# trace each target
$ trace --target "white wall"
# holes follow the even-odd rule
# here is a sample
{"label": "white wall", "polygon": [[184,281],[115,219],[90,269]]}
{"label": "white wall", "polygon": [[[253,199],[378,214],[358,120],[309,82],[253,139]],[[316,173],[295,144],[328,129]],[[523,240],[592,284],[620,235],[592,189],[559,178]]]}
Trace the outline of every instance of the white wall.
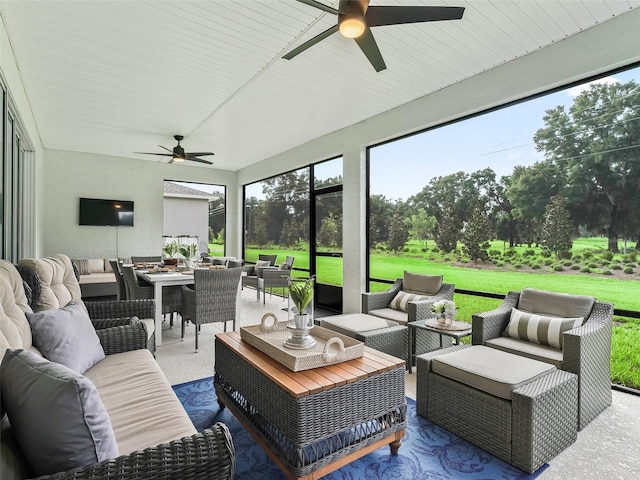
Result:
{"label": "white wall", "polygon": [[[61,252],[75,258],[112,257],[150,254],[161,251],[163,230],[163,180],[186,181],[226,185],[231,192],[236,190],[235,173],[204,168],[99,155],[55,150],[45,150],[45,202],[42,225],[44,237],[43,256]],[[78,225],[79,197],[101,198],[134,201],[134,227],[103,227]],[[238,241],[233,234],[237,230],[234,219],[227,218],[229,255],[239,255],[235,249]],[[236,211],[235,198],[229,198],[229,211]]]}
{"label": "white wall", "polygon": [[[639,61],[640,57],[637,32],[640,25],[640,8],[550,46],[419,99],[367,120],[319,138],[239,171],[237,181],[240,186],[286,171],[340,155],[344,157],[344,176],[343,207],[344,223],[351,228],[343,228],[344,262],[344,280],[343,303],[345,312],[360,311],[360,293],[364,290],[366,221],[364,209],[365,201],[364,171],[366,148],[375,144],[497,106]],[[429,164],[425,164],[424,168],[428,175]]]}

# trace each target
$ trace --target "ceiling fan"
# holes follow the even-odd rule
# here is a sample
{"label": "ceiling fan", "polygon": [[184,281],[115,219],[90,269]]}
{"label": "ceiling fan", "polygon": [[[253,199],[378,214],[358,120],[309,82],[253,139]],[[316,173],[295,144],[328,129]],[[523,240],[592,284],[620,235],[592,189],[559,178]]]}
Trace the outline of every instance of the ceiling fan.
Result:
{"label": "ceiling fan", "polygon": [[185,152],[180,143],[185,137],[181,135],[174,135],[174,139],[179,143],[171,150],[161,145],[158,146],[172,153],[161,153],[139,152],[133,152],[139,154],[146,154],[150,155],[169,156],[173,158],[167,163],[180,163],[186,161],[184,160],[204,163],[209,165],[213,165],[213,162],[197,157],[214,155],[214,152]]}
{"label": "ceiling fan", "polygon": [[290,60],[305,50],[338,31],[346,38],[353,38],[374,68],[378,72],[387,68],[371,31],[369,27],[414,23],[462,19],[465,7],[415,6],[369,6],[369,0],[340,0],[339,4],[337,9],[323,4],[315,0],[297,0],[298,2],[338,15],[337,25],[328,29],[294,49],[284,55],[283,58]]}

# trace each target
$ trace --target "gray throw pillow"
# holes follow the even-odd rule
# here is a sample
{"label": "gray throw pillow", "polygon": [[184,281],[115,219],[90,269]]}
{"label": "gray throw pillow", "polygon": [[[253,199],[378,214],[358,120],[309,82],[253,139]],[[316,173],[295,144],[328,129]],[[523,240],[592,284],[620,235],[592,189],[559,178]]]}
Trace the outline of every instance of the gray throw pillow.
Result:
{"label": "gray throw pillow", "polygon": [[118,449],[110,419],[94,384],[85,377],[62,365],[51,362],[31,352],[22,350],[7,350],[0,366],[2,397],[15,437],[35,476],[46,475],[92,464],[118,456]]}
{"label": "gray throw pillow", "polygon": [[86,312],[81,306],[72,302],[60,309],[46,310],[34,313],[27,313],[27,318],[31,327],[33,343],[44,356],[51,361],[62,364],[82,374],[95,364],[105,358],[104,351],[91,321]]}

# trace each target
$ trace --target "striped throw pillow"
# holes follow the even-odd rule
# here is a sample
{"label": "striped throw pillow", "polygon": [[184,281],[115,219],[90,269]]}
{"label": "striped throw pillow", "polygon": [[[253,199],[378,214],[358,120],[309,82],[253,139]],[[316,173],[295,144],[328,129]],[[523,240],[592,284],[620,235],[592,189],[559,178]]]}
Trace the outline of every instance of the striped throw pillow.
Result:
{"label": "striped throw pillow", "polygon": [[77,265],[78,269],[80,275],[89,275],[91,272],[89,268],[89,261],[86,259],[74,259],[73,262]]}
{"label": "striped throw pillow", "polygon": [[505,336],[528,341],[543,345],[550,346],[561,350],[563,346],[563,333],[576,327],[581,325],[584,319],[582,318],[563,318],[544,316],[523,311],[513,308],[511,314],[510,320],[503,334]]}
{"label": "striped throw pillow", "polygon": [[426,300],[430,297],[405,292],[400,290],[398,293],[390,303],[389,308],[402,311],[407,312],[407,303],[414,301]]}

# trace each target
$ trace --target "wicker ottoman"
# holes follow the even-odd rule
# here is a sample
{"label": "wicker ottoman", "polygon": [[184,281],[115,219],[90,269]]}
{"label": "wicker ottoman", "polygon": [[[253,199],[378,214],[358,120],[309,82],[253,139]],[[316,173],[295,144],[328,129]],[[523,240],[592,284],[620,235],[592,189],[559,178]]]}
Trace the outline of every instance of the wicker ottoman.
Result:
{"label": "wicker ottoman", "polygon": [[577,437],[577,399],[578,377],[574,374],[556,369],[551,365],[482,346],[461,345],[417,356],[417,413],[520,469],[532,473],[575,441]]}
{"label": "wicker ottoman", "polygon": [[363,342],[366,346],[388,354],[398,358],[406,360],[408,352],[408,341],[407,326],[402,326],[395,322],[371,315],[359,313],[339,315],[320,318],[320,326],[337,332],[356,339]]}

